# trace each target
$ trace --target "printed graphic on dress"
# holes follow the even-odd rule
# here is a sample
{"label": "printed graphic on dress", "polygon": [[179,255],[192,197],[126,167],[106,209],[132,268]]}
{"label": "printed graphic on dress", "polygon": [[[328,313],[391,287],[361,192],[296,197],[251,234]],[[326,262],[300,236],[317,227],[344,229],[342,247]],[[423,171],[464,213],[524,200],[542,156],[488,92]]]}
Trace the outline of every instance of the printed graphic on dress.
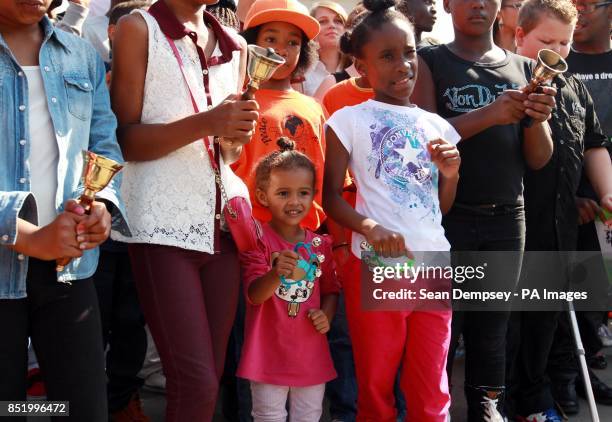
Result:
{"label": "printed graphic on dress", "polygon": [[464,113],[481,108],[491,103],[507,89],[517,89],[520,87],[516,84],[496,84],[493,91],[488,87],[476,84],[469,84],[461,87],[451,87],[447,88],[443,95],[448,101],[445,105],[449,110]]}
{"label": "printed graphic on dress", "polygon": [[[299,254],[302,249],[307,253],[308,258],[306,260],[301,254],[290,278],[281,276],[281,285],[275,290],[275,295],[284,301],[288,302],[287,312],[289,317],[296,318],[300,308],[300,304],[309,300],[315,287],[315,283],[322,273],[320,266],[325,261],[325,256],[320,253],[313,252],[321,243],[321,238],[315,237],[311,243],[306,243],[300,242],[295,246],[294,251]],[[274,252],[271,257],[272,265],[274,265],[274,261],[279,254],[278,252]]]}
{"label": "printed graphic on dress", "polygon": [[370,135],[372,146],[369,157],[370,171],[374,171],[374,177],[383,181],[388,187],[388,194],[391,200],[399,206],[398,213],[406,209],[418,214],[421,219],[428,218],[434,219],[440,211],[437,200],[438,173],[427,150],[427,142],[432,136],[432,127],[426,126],[425,122],[419,123],[412,116],[380,110],[373,110],[377,124],[370,126]]}

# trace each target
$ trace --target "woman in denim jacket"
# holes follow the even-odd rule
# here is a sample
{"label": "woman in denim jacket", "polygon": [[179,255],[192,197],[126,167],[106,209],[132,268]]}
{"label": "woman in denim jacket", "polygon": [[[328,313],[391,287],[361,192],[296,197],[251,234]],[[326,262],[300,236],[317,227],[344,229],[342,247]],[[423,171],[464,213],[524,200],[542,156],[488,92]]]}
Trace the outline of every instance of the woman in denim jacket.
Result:
{"label": "woman in denim jacket", "polygon": [[[46,386],[49,400],[69,401],[69,420],[94,422],[107,420],[104,362],[98,306],[94,287],[90,279],[96,268],[98,255],[97,246],[108,237],[112,221],[117,230],[128,233],[117,192],[118,178],[98,195],[88,216],[74,200],[80,192],[79,181],[83,166],[80,151],[90,150],[115,160],[123,160],[115,137],[116,121],[111,111],[102,61],[85,41],[54,28],[45,14],[51,0],[0,0],[0,334],[0,400],[26,400],[27,336],[32,338]],[[55,258],[72,257],[72,263],[56,274]]]}

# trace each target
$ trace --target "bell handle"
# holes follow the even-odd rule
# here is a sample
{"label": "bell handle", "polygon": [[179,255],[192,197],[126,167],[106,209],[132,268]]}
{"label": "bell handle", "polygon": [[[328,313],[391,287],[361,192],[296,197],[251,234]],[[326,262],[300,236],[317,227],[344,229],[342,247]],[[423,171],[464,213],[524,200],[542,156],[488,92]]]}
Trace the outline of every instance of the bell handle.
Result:
{"label": "bell handle", "polygon": [[254,95],[257,90],[257,88],[253,86],[250,82],[246,89],[243,93],[241,97],[242,100],[246,101],[255,99],[255,95]]}
{"label": "bell handle", "polygon": [[[93,199],[89,196],[84,194],[76,201],[84,208],[86,215],[89,215],[91,211],[91,204],[93,203]],[[72,258],[66,257],[56,259],[56,271],[59,272],[63,271],[66,266],[71,262]]]}

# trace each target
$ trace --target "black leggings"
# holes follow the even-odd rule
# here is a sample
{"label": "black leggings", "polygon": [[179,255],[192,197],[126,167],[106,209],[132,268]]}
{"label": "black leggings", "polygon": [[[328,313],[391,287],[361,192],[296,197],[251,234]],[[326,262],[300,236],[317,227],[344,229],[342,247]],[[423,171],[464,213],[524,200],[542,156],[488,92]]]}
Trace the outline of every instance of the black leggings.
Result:
{"label": "black leggings", "polygon": [[[487,272],[489,277],[498,277],[508,290],[516,288],[521,268],[525,237],[525,225],[523,206],[508,207],[501,213],[493,211],[488,214],[484,211],[480,213],[463,210],[456,206],[442,221],[453,251],[506,251],[520,253],[509,253],[503,256],[504,262],[490,262]],[[450,380],[455,350],[457,346],[459,335],[463,334],[466,350],[465,383],[474,387],[504,387],[506,366],[506,335],[510,313],[509,309],[505,311],[473,311],[469,312],[453,311],[451,343],[448,358],[447,370]],[[493,273],[497,269],[501,274]]]}
{"label": "black leggings", "polygon": [[[56,282],[55,263],[30,259],[27,277],[27,299],[0,300],[0,401],[26,400],[27,354],[28,337],[32,338],[33,344],[47,391],[47,399],[54,401],[68,401],[70,416],[52,419],[64,422],[72,421],[103,422],[108,421],[106,393],[106,381],[99,312],[95,288],[91,279],[77,280],[71,285]],[[26,417],[2,418],[8,421],[25,421]]]}

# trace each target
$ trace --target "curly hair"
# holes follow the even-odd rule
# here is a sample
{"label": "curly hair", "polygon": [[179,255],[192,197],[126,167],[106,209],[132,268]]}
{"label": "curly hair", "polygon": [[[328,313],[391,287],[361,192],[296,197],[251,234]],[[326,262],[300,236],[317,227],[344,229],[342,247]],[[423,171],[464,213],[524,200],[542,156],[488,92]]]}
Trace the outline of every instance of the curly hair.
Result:
{"label": "curly hair", "polygon": [[574,24],[577,19],[577,10],[574,4],[571,0],[527,0],[522,5],[519,12],[518,21],[518,26],[522,27],[525,34],[527,34],[537,26],[540,18],[543,14],[553,17],[567,24]]}
{"label": "curly hair", "polygon": [[[299,57],[297,65],[292,74],[293,76],[302,74],[318,60],[317,45],[314,41],[308,39],[306,35],[301,31],[302,35],[302,39]],[[262,25],[258,25],[242,32],[241,35],[244,37],[248,44],[256,44],[257,38]]]}

